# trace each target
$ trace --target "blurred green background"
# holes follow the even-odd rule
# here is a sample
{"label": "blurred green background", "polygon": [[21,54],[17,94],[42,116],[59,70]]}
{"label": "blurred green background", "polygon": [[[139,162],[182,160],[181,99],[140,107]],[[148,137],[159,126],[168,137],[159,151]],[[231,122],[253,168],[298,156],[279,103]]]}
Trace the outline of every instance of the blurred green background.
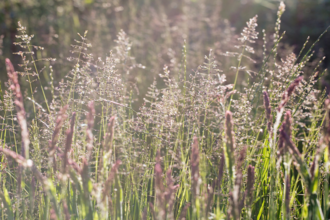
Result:
{"label": "blurred green background", "polygon": [[[21,49],[13,44],[17,40],[17,22],[21,21],[23,26],[27,26],[27,33],[35,35],[32,41],[34,45],[42,46],[46,49],[35,53],[37,59],[49,57],[58,59],[53,64],[55,79],[55,85],[74,66],[66,59],[71,56],[70,51],[75,39],[79,39],[77,33],[83,33],[88,30],[87,38],[93,46],[90,52],[96,57],[104,57],[115,45],[116,36],[121,29],[125,31],[130,39],[132,46],[129,55],[135,57],[137,63],[144,65],[147,69],[136,69],[129,74],[128,80],[134,84],[138,94],[142,95],[146,93],[147,88],[162,70],[164,64],[170,65],[174,62],[178,63],[182,62],[182,46],[186,38],[188,47],[188,70],[194,69],[203,62],[204,56],[210,48],[214,49],[218,55],[227,51],[232,51],[231,43],[237,36],[245,25],[247,20],[257,14],[258,18],[258,31],[265,29],[268,36],[273,35],[279,1],[261,0],[121,0],[0,0],[0,69],[2,83],[7,80],[4,64],[4,58],[10,58],[18,69],[17,64],[22,63],[21,58],[13,53]],[[286,32],[284,42],[291,47],[297,54],[309,35],[312,43],[330,24],[330,0],[285,0],[286,10],[282,18],[281,30]],[[330,34],[327,33],[316,47],[316,51],[330,58]],[[46,84],[48,80],[47,68],[42,73],[41,77]],[[325,58],[324,67],[330,67],[329,58]],[[51,63],[39,63],[39,69]],[[225,65],[220,68],[225,70],[230,68]],[[258,38],[262,39],[261,33]]]}

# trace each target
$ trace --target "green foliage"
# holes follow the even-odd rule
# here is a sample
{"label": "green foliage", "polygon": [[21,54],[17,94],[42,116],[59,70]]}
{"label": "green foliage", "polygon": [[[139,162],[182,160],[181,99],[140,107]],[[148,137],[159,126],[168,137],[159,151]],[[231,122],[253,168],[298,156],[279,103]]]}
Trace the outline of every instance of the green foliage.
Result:
{"label": "green foliage", "polygon": [[[317,86],[325,71],[320,67],[323,57],[312,59],[315,43],[305,52],[295,55],[291,50],[284,47],[281,41],[285,34],[280,32],[281,18],[286,6],[281,2],[273,38],[269,38],[265,31],[261,42],[257,28],[258,16],[251,18],[239,37],[235,38],[228,26],[225,30],[227,35],[219,43],[219,47],[209,51],[202,64],[197,64],[203,43],[192,45],[184,41],[180,57],[169,48],[168,53],[170,59],[159,76],[163,83],[159,86],[156,79],[149,87],[140,109],[136,111],[132,106],[136,101],[135,89],[131,85],[130,76],[135,70],[147,71],[151,64],[157,66],[164,62],[150,56],[137,58],[149,62],[146,68],[137,62],[130,51],[134,51],[135,44],[123,30],[118,32],[113,49],[104,59],[94,57],[87,30],[72,46],[72,56],[67,58],[73,66],[58,85],[54,85],[53,75],[58,70],[51,67],[57,62],[52,59],[36,59],[35,54],[44,49],[32,44],[33,36],[19,23],[16,45],[20,46],[21,72],[16,72],[10,60],[6,59],[7,74],[9,79],[1,89],[1,111],[0,186],[0,218],[5,219],[170,219],[326,219],[330,217],[329,188],[330,101],[327,92],[318,90]],[[159,55],[166,46],[171,45],[172,37],[165,37],[158,43]],[[50,80],[45,83],[40,76],[42,72]],[[182,26],[181,34],[192,34]],[[148,45],[148,39],[139,39],[144,45]],[[24,83],[28,85],[26,90],[19,85]],[[225,79],[234,72],[234,78]],[[87,6],[94,1],[85,1]],[[44,68],[38,69],[43,62]],[[189,71],[191,65],[195,70]]]}

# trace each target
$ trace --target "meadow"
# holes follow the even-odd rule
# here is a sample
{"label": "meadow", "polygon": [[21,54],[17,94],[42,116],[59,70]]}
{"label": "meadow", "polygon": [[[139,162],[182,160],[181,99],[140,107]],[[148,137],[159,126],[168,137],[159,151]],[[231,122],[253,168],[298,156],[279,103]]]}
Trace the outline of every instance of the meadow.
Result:
{"label": "meadow", "polygon": [[[158,22],[168,28],[158,37],[145,39],[140,35],[137,48],[124,30],[118,31],[111,50],[105,57],[93,55],[93,41],[89,39],[88,31],[78,34],[71,47],[71,55],[66,57],[71,66],[70,70],[55,59],[45,57],[43,46],[33,43],[34,35],[19,21],[14,45],[20,49],[14,54],[20,63],[5,59],[6,72],[8,79],[0,89],[1,128],[0,133],[0,219],[22,219],[117,219],[191,220],[200,219],[328,219],[330,215],[329,187],[330,149],[330,86],[325,79],[328,72],[322,65],[325,57],[315,50],[320,40],[328,34],[328,28],[313,42],[308,38],[297,54],[281,40],[285,37],[285,31],[281,30],[281,18],[287,7],[282,1],[278,7],[276,22],[271,35],[265,31],[258,32],[258,15],[249,18],[238,37],[226,20],[216,26],[217,17],[207,20],[197,20],[195,30],[202,29],[190,37],[194,16],[178,17],[182,25],[174,29],[164,16]],[[213,49],[206,39],[215,36],[219,38]],[[179,34],[189,40],[183,40],[180,48],[165,47],[179,44]],[[134,50],[146,56],[133,57]],[[190,44],[189,37],[198,39],[194,44]],[[146,21],[137,21],[139,26]],[[162,71],[157,72],[162,64]]]}

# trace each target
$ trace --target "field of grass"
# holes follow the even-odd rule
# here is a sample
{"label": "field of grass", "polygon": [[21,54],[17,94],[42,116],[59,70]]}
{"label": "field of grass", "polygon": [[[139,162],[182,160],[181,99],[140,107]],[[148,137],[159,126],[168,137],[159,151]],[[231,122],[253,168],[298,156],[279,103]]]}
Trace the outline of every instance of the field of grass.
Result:
{"label": "field of grass", "polygon": [[[327,30],[314,42],[307,41],[297,55],[280,42],[286,33],[281,30],[281,17],[285,10],[285,5],[280,3],[272,36],[257,31],[258,16],[250,18],[239,37],[232,35],[229,26],[223,30],[234,39],[228,39],[224,36],[217,51],[210,49],[208,44],[203,50],[208,50],[203,63],[194,63],[198,58],[191,53],[195,46],[184,41],[179,54],[168,48],[168,61],[157,79],[150,85],[139,109],[133,108],[137,98],[137,90],[131,80],[131,75],[137,68],[142,74],[146,67],[138,63],[131,53],[134,48],[128,34],[121,30],[116,36],[115,45],[105,58],[96,57],[90,52],[93,44],[88,37],[88,31],[82,33],[72,46],[72,56],[68,58],[73,67],[58,83],[54,83],[54,71],[52,65],[56,65],[56,59],[35,57],[44,47],[31,44],[33,37],[20,22],[15,44],[21,49],[15,54],[22,59],[15,67],[8,58],[5,62],[8,80],[0,90],[0,145],[0,216],[1,220],[26,219],[117,219],[193,220],[201,219],[330,219],[329,187],[330,149],[330,109],[329,84],[323,79],[327,71],[321,68],[324,57],[314,53],[315,44],[327,34]],[[161,59],[148,57],[149,66]],[[227,73],[233,73],[233,77],[226,79]]]}

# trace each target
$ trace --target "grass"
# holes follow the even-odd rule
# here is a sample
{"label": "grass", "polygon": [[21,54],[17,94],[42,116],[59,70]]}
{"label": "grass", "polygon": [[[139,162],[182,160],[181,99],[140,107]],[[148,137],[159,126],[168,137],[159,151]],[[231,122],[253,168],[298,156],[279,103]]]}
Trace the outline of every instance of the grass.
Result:
{"label": "grass", "polygon": [[[170,219],[329,219],[329,185],[330,101],[328,92],[316,89],[326,70],[319,68],[323,58],[313,57],[313,46],[297,56],[281,48],[280,20],[286,6],[280,4],[274,38],[263,37],[263,48],[258,48],[257,16],[250,19],[234,47],[238,49],[224,54],[229,62],[234,63],[235,81],[226,83],[226,73],[222,72],[214,52],[210,50],[203,63],[192,72],[187,70],[189,59],[189,46],[185,42],[182,49],[182,62],[173,62],[164,68],[161,77],[165,86],[158,86],[156,80],[150,85],[143,104],[138,111],[132,107],[136,97],[134,88],[130,87],[127,73],[142,66],[135,63],[129,51],[133,46],[124,30],[118,33],[115,47],[105,59],[96,59],[88,52],[91,47],[86,31],[72,47],[73,56],[68,59],[74,63],[73,68],[56,88],[53,83],[52,59],[36,60],[33,52],[44,48],[30,44],[32,37],[27,34],[25,27],[19,24],[19,41],[22,72],[16,72],[10,60],[5,59],[9,80],[1,90],[1,130],[0,219]],[[42,71],[49,74],[49,83],[43,86],[39,76]],[[29,90],[22,92],[20,83],[26,79]],[[44,62],[45,67],[39,70],[37,63]],[[259,102],[259,97],[263,97],[263,104]]]}

